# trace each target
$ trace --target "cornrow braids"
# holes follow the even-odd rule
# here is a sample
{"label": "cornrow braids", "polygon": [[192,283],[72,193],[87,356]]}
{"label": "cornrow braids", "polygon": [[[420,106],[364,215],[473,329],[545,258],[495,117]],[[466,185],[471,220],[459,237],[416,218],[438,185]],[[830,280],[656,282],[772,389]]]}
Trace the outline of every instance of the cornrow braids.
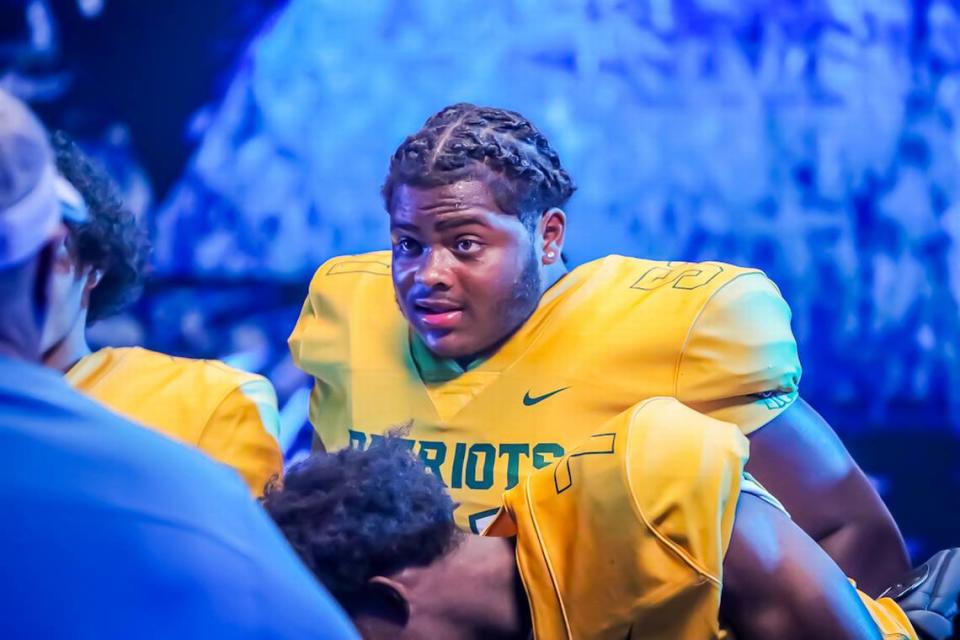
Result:
{"label": "cornrow braids", "polygon": [[533,124],[519,113],[503,109],[460,103],[445,108],[428,119],[420,130],[404,140],[392,157],[382,193],[386,209],[391,210],[396,188],[401,185],[423,188],[443,186],[467,180],[481,180],[490,187],[498,205],[503,211],[517,216],[530,228],[535,226],[541,214],[551,208],[564,206],[576,189],[570,176],[562,166],[558,155],[546,138]]}

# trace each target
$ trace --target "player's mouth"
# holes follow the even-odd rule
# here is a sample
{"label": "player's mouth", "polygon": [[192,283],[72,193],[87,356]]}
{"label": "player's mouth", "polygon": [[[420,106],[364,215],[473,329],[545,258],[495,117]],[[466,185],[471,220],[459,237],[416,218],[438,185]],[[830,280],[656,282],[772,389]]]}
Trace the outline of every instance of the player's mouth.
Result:
{"label": "player's mouth", "polygon": [[413,308],[417,317],[425,327],[432,329],[451,329],[461,321],[463,314],[463,307],[447,300],[422,298],[414,301]]}

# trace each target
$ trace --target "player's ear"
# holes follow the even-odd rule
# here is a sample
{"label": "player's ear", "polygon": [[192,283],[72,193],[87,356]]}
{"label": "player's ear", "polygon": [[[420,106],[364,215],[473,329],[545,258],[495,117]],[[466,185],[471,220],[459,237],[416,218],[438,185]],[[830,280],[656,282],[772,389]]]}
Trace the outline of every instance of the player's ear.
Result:
{"label": "player's ear", "polygon": [[91,269],[86,274],[86,279],[84,285],[85,291],[88,293],[94,289],[102,280],[104,273],[102,269]]}
{"label": "player's ear", "polygon": [[90,296],[93,290],[98,286],[102,279],[104,272],[102,269],[95,269],[91,267],[87,267],[83,275],[84,281],[82,300],[83,308],[89,308]]}
{"label": "player's ear", "polygon": [[541,245],[541,260],[544,265],[550,265],[560,261],[564,243],[565,236],[566,220],[564,211],[555,207],[544,212],[538,225],[536,241]]}
{"label": "player's ear", "polygon": [[402,628],[406,626],[410,617],[410,603],[409,594],[405,586],[399,581],[383,576],[374,576],[368,581],[364,595],[364,613],[371,616],[375,616],[392,625]]}

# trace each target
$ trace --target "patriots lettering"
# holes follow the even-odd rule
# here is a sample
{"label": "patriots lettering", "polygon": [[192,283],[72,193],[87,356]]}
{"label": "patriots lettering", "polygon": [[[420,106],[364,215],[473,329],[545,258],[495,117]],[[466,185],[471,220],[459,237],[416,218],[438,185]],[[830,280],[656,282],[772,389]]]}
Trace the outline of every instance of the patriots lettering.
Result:
{"label": "patriots lettering", "polygon": [[[448,486],[454,489],[466,488],[476,490],[500,489],[507,490],[517,485],[522,475],[527,471],[548,466],[565,454],[564,446],[554,442],[524,443],[509,442],[499,443],[478,442],[470,443],[463,442],[449,443],[436,440],[401,439],[423,462],[427,469],[438,477]],[[350,446],[357,449],[364,450],[381,439],[382,435],[349,429]],[[499,480],[502,486],[495,486]]]}

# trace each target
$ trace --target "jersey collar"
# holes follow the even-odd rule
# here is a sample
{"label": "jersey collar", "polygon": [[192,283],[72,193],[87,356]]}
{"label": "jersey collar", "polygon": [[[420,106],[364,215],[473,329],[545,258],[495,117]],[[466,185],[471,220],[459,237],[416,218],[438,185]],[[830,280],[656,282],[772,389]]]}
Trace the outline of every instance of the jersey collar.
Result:
{"label": "jersey collar", "polygon": [[411,355],[422,379],[426,384],[442,383],[458,377],[467,371],[472,370],[484,362],[486,358],[475,358],[465,369],[456,360],[448,358],[442,358],[433,354],[418,335],[414,331],[410,330]]}

